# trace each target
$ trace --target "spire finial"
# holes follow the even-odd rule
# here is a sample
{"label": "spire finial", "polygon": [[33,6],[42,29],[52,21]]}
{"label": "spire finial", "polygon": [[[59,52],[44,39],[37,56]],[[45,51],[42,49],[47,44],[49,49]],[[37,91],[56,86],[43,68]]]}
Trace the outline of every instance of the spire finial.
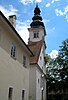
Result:
{"label": "spire finial", "polygon": [[42,17],[40,16],[40,12],[41,12],[39,7],[38,6],[38,2],[37,1],[39,0],[36,0],[36,6],[34,10],[34,15],[32,19],[33,21],[30,25],[31,27],[35,27],[40,26],[44,27],[44,23],[42,21]]}
{"label": "spire finial", "polygon": [[36,2],[36,8],[38,8],[38,2]]}
{"label": "spire finial", "polygon": [[38,2],[36,2],[36,6],[34,10],[34,15],[40,15],[40,11],[41,12],[38,6]]}

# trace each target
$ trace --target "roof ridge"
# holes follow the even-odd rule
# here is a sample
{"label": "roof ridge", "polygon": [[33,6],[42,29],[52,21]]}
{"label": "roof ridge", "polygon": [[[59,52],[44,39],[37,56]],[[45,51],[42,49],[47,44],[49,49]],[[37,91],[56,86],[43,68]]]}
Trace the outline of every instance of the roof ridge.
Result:
{"label": "roof ridge", "polygon": [[0,9],[0,14],[7,23],[16,34],[18,37],[22,42],[31,54],[33,55],[32,51],[30,49],[21,37],[16,30],[9,21],[4,15],[1,11]]}

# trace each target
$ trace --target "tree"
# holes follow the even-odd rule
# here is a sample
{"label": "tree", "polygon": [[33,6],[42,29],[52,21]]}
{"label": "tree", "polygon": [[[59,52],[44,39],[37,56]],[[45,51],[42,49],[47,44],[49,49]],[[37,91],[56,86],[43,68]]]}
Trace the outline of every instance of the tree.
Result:
{"label": "tree", "polygon": [[[51,90],[53,89],[53,90],[56,89],[55,86],[57,83],[59,77],[58,72],[58,68],[55,64],[55,59],[52,59],[48,54],[46,58],[48,58],[48,63],[47,61],[46,67],[47,79],[47,85],[50,91]],[[55,91],[56,91],[57,90],[55,90]]]}
{"label": "tree", "polygon": [[[67,39],[63,41],[61,46],[60,47],[58,55],[59,56],[55,59],[51,59],[49,55],[49,58],[47,62],[46,67],[47,71],[46,69],[47,73],[47,87],[49,91],[52,90],[56,93],[62,93],[60,92],[67,93],[68,91],[68,39]],[[62,100],[66,100],[68,99],[64,99]],[[47,57],[45,58],[48,58],[48,54]],[[65,98],[64,96],[63,98]]]}
{"label": "tree", "polygon": [[55,61],[56,61],[56,64],[57,62],[60,68],[58,72],[61,74],[59,74],[60,80],[61,83],[62,81],[62,85],[63,89],[67,89],[68,87],[67,83],[68,85],[68,39],[66,39],[66,40],[62,42],[62,46],[60,46],[60,48],[58,56]]}

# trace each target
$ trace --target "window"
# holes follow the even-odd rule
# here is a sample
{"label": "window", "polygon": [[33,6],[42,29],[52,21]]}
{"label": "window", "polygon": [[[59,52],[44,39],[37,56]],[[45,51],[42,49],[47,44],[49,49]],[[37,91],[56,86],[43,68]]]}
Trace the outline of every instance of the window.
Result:
{"label": "window", "polygon": [[16,58],[16,45],[14,44],[12,44],[11,49],[11,57]]}
{"label": "window", "polygon": [[25,90],[22,90],[22,100],[24,100],[25,94]]}
{"label": "window", "polygon": [[34,33],[34,38],[36,38],[36,33]]}
{"label": "window", "polygon": [[12,96],[13,88],[11,87],[10,86],[8,96],[8,100],[12,100]]}
{"label": "window", "polygon": [[38,38],[39,37],[39,33],[37,32],[34,33],[34,38]]}
{"label": "window", "polygon": [[39,83],[39,78],[38,80],[38,85]]}
{"label": "window", "polygon": [[44,81],[44,75],[43,73],[40,77],[40,87],[43,88],[45,87],[45,83],[44,85],[45,82]]}
{"label": "window", "polygon": [[23,66],[26,67],[26,56],[23,56]]}

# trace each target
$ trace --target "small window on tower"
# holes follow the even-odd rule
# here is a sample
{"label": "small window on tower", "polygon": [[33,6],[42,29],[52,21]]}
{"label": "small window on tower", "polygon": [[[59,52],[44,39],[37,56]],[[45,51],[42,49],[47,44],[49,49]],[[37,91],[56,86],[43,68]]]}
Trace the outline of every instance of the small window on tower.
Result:
{"label": "small window on tower", "polygon": [[34,38],[38,38],[39,37],[39,33],[38,32],[34,32]]}
{"label": "small window on tower", "polygon": [[36,33],[34,33],[34,38],[36,38]]}

